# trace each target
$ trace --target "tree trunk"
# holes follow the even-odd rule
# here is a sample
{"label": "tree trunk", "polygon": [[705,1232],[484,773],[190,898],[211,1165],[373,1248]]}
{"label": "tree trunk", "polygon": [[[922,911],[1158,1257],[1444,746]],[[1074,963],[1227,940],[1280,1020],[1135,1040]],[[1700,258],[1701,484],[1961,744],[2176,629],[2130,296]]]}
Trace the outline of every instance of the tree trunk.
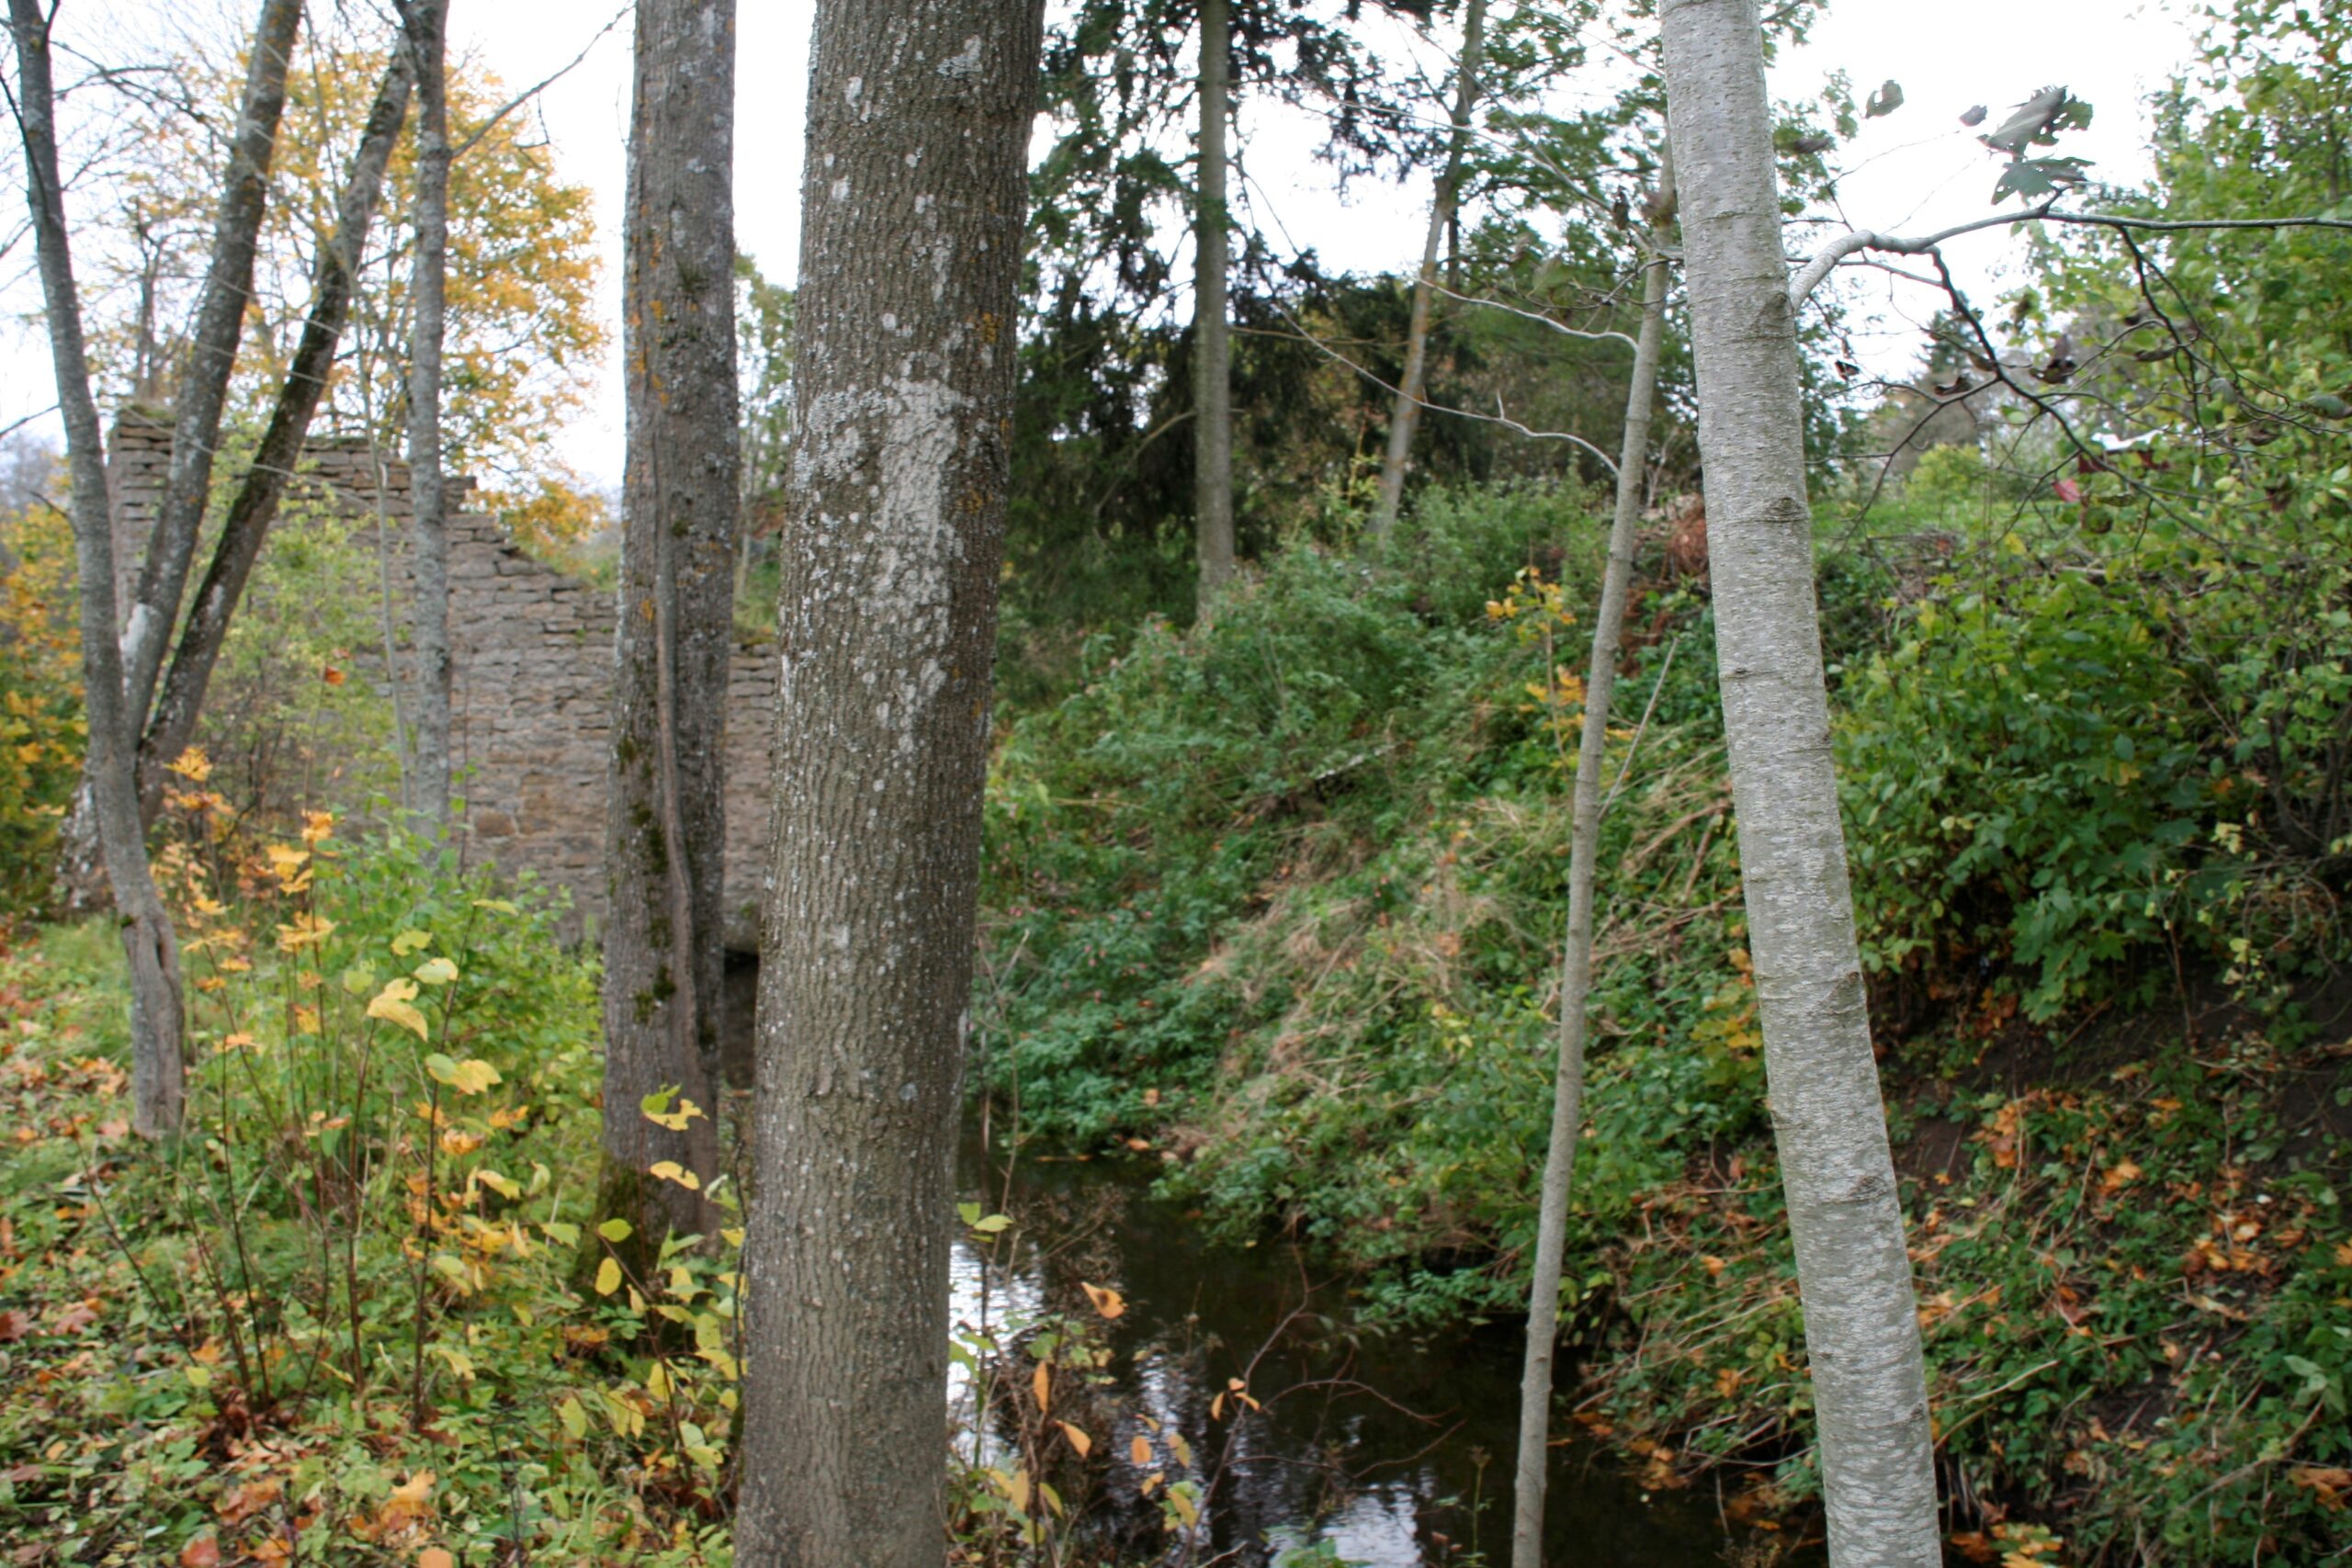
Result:
{"label": "tree trunk", "polygon": [[1445,165],[1438,180],[1412,300],[1406,359],[1393,411],[1374,509],[1367,531],[1375,538],[1387,533],[1397,518],[1427,381],[1428,342],[1442,248],[1457,211],[1462,168],[1467,154],[1483,53],[1486,0],[1467,0],[1452,118],[1452,132]]}
{"label": "tree trunk", "polygon": [[1926,1568],[1941,1561],[1924,1374],[1910,1267],[1871,1044],[1838,806],[1815,594],[1795,318],[1790,301],[1757,0],[1667,0],[1660,7],[1674,150],[1679,172],[1723,700],[1756,988],[1819,1419],[1830,1551],[1838,1568]]}
{"label": "tree trunk", "polygon": [[1676,198],[1670,154],[1653,201],[1641,320],[1630,378],[1607,565],[1593,629],[1573,804],[1568,925],[1563,953],[1556,1075],[1526,1333],[1515,1494],[1513,1568],[1541,1568],[1560,1288],[1568,1205],[1581,1131],[1589,996],[1592,978],[1596,863],[1602,814],[1607,735],[1641,514],[1670,270],[1666,255]]}
{"label": "tree trunk", "polygon": [[[635,104],[628,193],[624,304],[628,435],[607,863],[612,899],[604,936],[605,1169],[601,1207],[631,1222],[647,1258],[656,1257],[664,1232],[712,1233],[703,1191],[643,1177],[655,1162],[674,1161],[708,1184],[719,1172],[715,1119],[723,973],[723,733],[732,637],[732,570],[741,457],[735,364],[733,171],[735,0],[639,0],[637,16]],[[709,1113],[673,1132],[646,1120],[639,1101],[669,1088]]]}
{"label": "tree trunk", "polygon": [[133,734],[124,707],[122,659],[116,637],[114,547],[103,435],[89,378],[82,316],[59,170],[48,23],[40,0],[10,0],[10,23],[18,66],[17,114],[26,156],[27,181],[58,395],[68,440],[89,768],[103,856],[113,892],[130,972],[134,1127],[144,1137],[162,1138],[179,1131],[185,1106],[182,1000],[175,934],[152,874],[133,778]]}
{"label": "tree trunk", "polygon": [[447,244],[447,195],[451,157],[447,108],[447,28],[448,0],[404,0],[400,8],[415,76],[418,118],[413,331],[410,372],[409,456],[411,476],[413,602],[415,689],[414,757],[409,773],[411,802],[437,832],[446,832],[450,819],[452,686],[447,513],[442,444],[442,401]]}
{"label": "tree trunk", "polygon": [[757,1186],[747,1259],[751,1314],[738,1561],[765,1568],[941,1568],[953,1179],[975,953],[979,841],[1014,390],[1026,165],[1042,42],[1042,0],[818,0],[794,374],[797,442],[781,600],[775,835],[758,1018]]}
{"label": "tree trunk", "polygon": [[1202,0],[1196,217],[1194,412],[1196,536],[1200,611],[1204,616],[1234,572],[1236,550],[1233,502],[1230,340],[1227,291],[1230,243],[1227,144],[1231,108],[1229,80],[1230,39],[1228,0]]}
{"label": "tree trunk", "polygon": [[122,643],[132,734],[142,731],[185,592],[209,500],[221,421],[251,296],[260,232],[267,205],[269,174],[288,93],[288,76],[302,11],[301,0],[264,0],[217,218],[211,259],[191,324],[188,359],[177,389],[171,466]]}
{"label": "tree trunk", "polygon": [[249,470],[228,513],[215,553],[195,599],[140,751],[139,787],[142,813],[151,821],[160,809],[164,769],[188,747],[210,676],[232,615],[300,457],[351,308],[356,276],[390,158],[406,115],[412,85],[411,59],[405,49],[393,48],[340,199],[336,231],[315,263],[312,303],[283,386]]}

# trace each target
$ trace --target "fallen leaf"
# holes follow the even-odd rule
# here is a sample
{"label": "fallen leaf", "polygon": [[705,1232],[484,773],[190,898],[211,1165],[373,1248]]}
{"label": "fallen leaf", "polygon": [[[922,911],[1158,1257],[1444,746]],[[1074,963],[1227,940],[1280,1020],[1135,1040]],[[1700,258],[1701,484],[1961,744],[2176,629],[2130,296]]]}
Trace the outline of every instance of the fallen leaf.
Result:
{"label": "fallen leaf", "polygon": [[181,1568],[218,1568],[223,1560],[216,1540],[210,1533],[192,1539],[183,1549],[178,1559]]}

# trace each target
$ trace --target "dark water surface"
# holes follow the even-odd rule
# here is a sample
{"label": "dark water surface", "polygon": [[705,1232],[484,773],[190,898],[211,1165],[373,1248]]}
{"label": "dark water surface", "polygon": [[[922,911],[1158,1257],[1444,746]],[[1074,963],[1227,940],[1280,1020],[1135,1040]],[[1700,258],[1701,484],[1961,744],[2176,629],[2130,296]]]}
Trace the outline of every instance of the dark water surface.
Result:
{"label": "dark water surface", "polygon": [[[1104,1328],[1114,1384],[1087,1406],[1055,1407],[1090,1430],[1114,1472],[1080,1511],[1098,1536],[1132,1541],[1122,1561],[1178,1562],[1125,1456],[1144,1413],[1184,1435],[1208,1489],[1193,1567],[1267,1568],[1286,1551],[1327,1542],[1341,1562],[1374,1568],[1464,1568],[1509,1562],[1520,1348],[1515,1332],[1463,1330],[1426,1342],[1357,1334],[1345,1289],[1284,1248],[1210,1247],[1182,1211],[1148,1197],[1149,1160],[1018,1164],[1008,1189],[1001,1167],[985,1168],[975,1148],[964,1162],[964,1196],[1016,1221],[1001,1239],[957,1250],[956,1309],[959,1321],[1003,1326],[1045,1313],[1092,1319],[1083,1284],[1112,1287],[1125,1295],[1127,1311]],[[1746,1562],[1765,1540],[1723,1516],[1711,1478],[1687,1490],[1647,1493],[1616,1458],[1579,1442],[1554,1450],[1546,1547],[1548,1568],[1695,1568]],[[1211,1401],[1244,1374],[1264,1411],[1240,1425],[1211,1419]]]}

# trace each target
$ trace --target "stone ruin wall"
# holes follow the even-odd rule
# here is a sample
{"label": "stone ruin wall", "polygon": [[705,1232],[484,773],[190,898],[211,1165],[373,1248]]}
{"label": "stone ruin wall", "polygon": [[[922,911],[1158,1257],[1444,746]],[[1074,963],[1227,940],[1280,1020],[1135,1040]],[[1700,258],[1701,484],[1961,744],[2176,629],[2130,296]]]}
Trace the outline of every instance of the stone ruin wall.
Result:
{"label": "stone ruin wall", "polygon": [[[526,554],[493,517],[464,513],[474,481],[452,479],[449,524],[451,622],[455,671],[453,749],[471,850],[510,875],[529,872],[571,890],[578,914],[575,932],[601,916],[607,903],[603,867],[616,610],[609,595]],[[726,933],[730,953],[753,953],[769,818],[769,752],[779,666],[772,649],[741,645],[734,660],[728,701]],[[171,426],[126,413],[113,430],[109,456],[119,558],[135,564],[143,549],[168,477]],[[377,503],[373,461],[362,441],[321,441],[305,452],[305,483],[346,516],[373,518]],[[406,464],[388,463],[384,491],[396,603],[406,592],[410,504]]]}

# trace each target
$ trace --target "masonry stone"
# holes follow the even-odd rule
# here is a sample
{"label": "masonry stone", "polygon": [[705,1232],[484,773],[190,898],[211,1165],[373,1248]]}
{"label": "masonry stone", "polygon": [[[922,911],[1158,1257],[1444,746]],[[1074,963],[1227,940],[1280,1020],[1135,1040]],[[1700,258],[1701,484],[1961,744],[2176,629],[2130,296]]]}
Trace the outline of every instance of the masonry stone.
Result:
{"label": "masonry stone", "polygon": [[[450,612],[454,663],[452,747],[469,848],[511,878],[530,875],[570,891],[573,935],[585,934],[607,907],[603,873],[616,624],[614,595],[534,558],[492,517],[462,512],[475,491],[474,480],[449,482]],[[769,808],[769,759],[780,668],[774,648],[747,642],[738,646],[728,688],[726,807],[726,941],[731,953],[755,953]],[[300,485],[286,511],[292,519],[306,506],[324,506],[347,518],[375,518],[381,496],[395,604],[406,596],[410,502],[407,464],[373,455],[364,440],[315,441],[306,451]],[[109,482],[116,513],[117,554],[133,580],[167,480],[173,437],[169,423],[132,410],[118,417],[109,444]]]}

